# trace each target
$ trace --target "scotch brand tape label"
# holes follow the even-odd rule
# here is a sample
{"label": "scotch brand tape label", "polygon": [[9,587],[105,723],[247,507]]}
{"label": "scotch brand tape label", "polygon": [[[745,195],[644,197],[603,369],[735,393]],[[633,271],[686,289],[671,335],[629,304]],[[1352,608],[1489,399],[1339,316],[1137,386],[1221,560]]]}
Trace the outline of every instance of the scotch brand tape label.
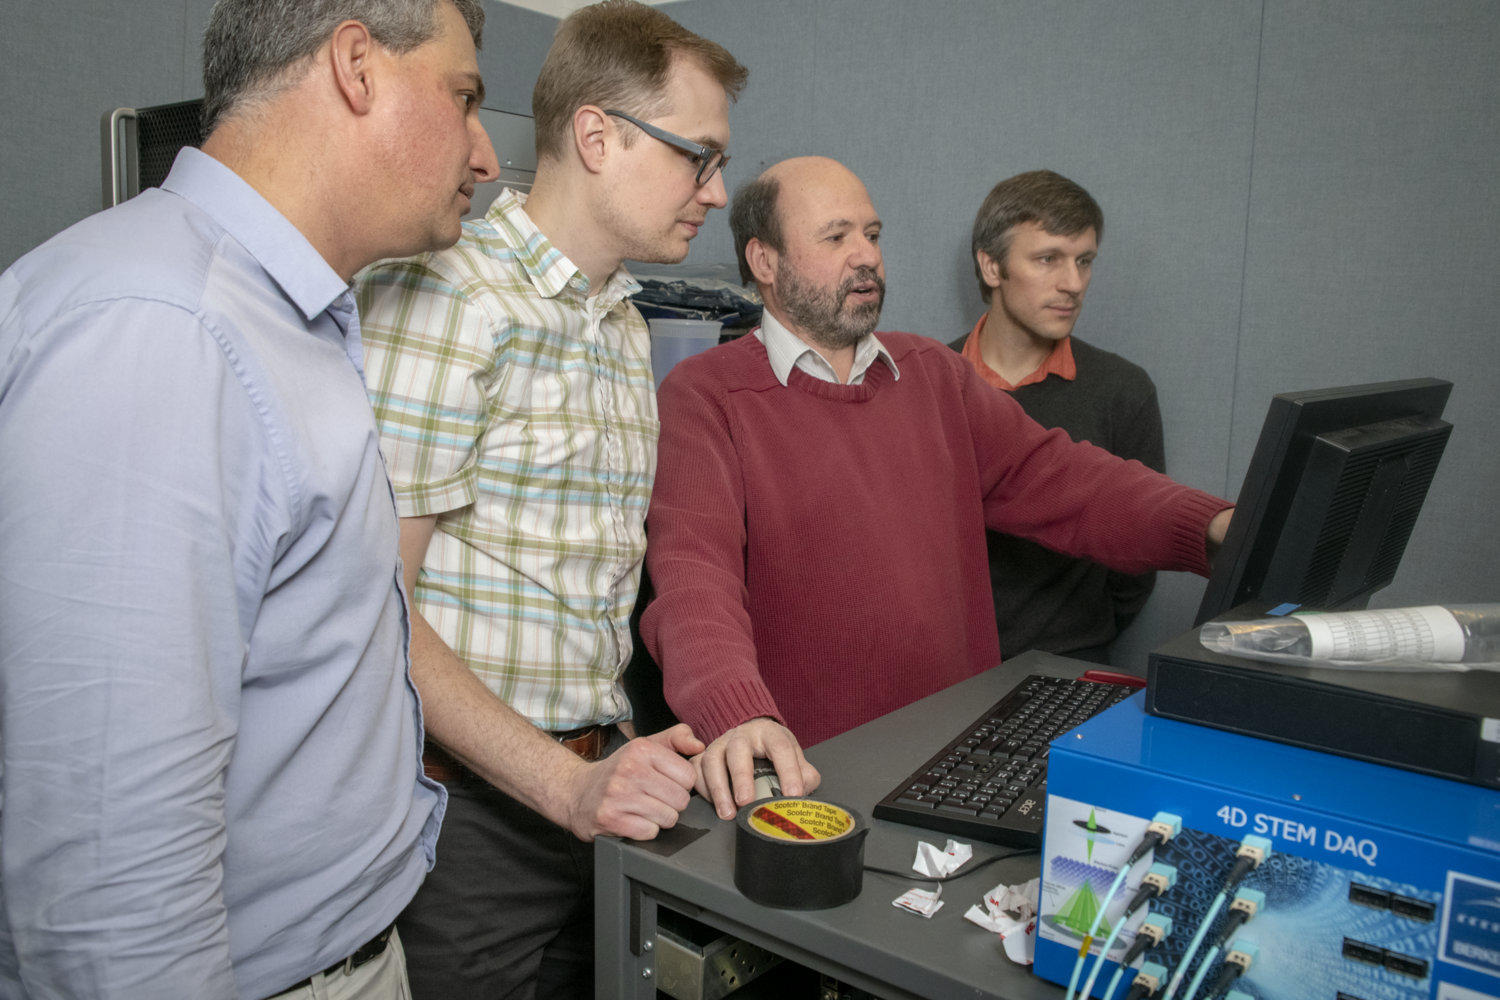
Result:
{"label": "scotch brand tape label", "polygon": [[841,807],[810,799],[782,799],[758,805],[750,814],[751,828],[770,837],[792,840],[826,840],[842,836],[851,831],[855,825],[853,816]]}

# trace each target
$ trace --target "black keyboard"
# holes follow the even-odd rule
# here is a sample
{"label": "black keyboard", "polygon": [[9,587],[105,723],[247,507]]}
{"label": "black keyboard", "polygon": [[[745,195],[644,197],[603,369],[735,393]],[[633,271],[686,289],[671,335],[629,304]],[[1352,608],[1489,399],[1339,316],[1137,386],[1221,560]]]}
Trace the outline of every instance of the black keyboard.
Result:
{"label": "black keyboard", "polygon": [[1051,741],[1134,692],[1128,685],[1030,674],[875,806],[874,817],[915,825],[969,839],[1025,847],[1040,847],[1046,797],[1046,761]]}

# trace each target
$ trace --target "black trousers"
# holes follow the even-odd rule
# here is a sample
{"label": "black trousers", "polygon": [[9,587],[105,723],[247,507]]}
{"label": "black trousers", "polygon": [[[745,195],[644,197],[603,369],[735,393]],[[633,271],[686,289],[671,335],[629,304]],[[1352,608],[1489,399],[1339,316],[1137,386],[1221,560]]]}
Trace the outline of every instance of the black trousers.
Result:
{"label": "black trousers", "polygon": [[476,778],[446,784],[450,798],[438,842],[435,867],[397,923],[405,949],[413,1000],[498,1000],[502,998],[580,1000],[593,997],[593,849],[562,828]]}

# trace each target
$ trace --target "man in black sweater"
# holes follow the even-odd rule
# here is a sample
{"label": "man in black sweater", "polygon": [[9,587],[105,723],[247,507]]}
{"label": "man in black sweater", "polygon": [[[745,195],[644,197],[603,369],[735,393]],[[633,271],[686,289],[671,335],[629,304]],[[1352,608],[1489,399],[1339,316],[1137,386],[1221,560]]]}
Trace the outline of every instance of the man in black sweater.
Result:
{"label": "man in black sweater", "polygon": [[[988,382],[1011,393],[1034,420],[1164,472],[1162,424],[1154,386],[1144,370],[1123,358],[1072,337],[1103,230],[1102,211],[1081,186],[1053,172],[1044,170],[1019,174],[994,186],[975,219],[971,246],[981,293],[989,308],[970,333],[951,343]],[[1032,648],[1108,664],[1110,644],[1143,607],[1154,584],[1154,575],[1126,576],[1087,561],[1063,556],[1024,540],[991,532],[986,535],[1001,652],[1008,658]]]}

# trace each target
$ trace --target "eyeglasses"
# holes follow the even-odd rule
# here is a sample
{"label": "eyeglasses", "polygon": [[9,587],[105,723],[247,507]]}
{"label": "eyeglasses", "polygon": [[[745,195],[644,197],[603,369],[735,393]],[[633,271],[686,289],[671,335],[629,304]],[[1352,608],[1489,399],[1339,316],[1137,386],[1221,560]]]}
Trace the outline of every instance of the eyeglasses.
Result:
{"label": "eyeglasses", "polygon": [[715,173],[723,168],[730,158],[724,151],[703,145],[645,122],[619,110],[606,110],[604,114],[622,119],[636,126],[650,136],[683,152],[697,167],[695,181],[700,187],[711,180]]}

